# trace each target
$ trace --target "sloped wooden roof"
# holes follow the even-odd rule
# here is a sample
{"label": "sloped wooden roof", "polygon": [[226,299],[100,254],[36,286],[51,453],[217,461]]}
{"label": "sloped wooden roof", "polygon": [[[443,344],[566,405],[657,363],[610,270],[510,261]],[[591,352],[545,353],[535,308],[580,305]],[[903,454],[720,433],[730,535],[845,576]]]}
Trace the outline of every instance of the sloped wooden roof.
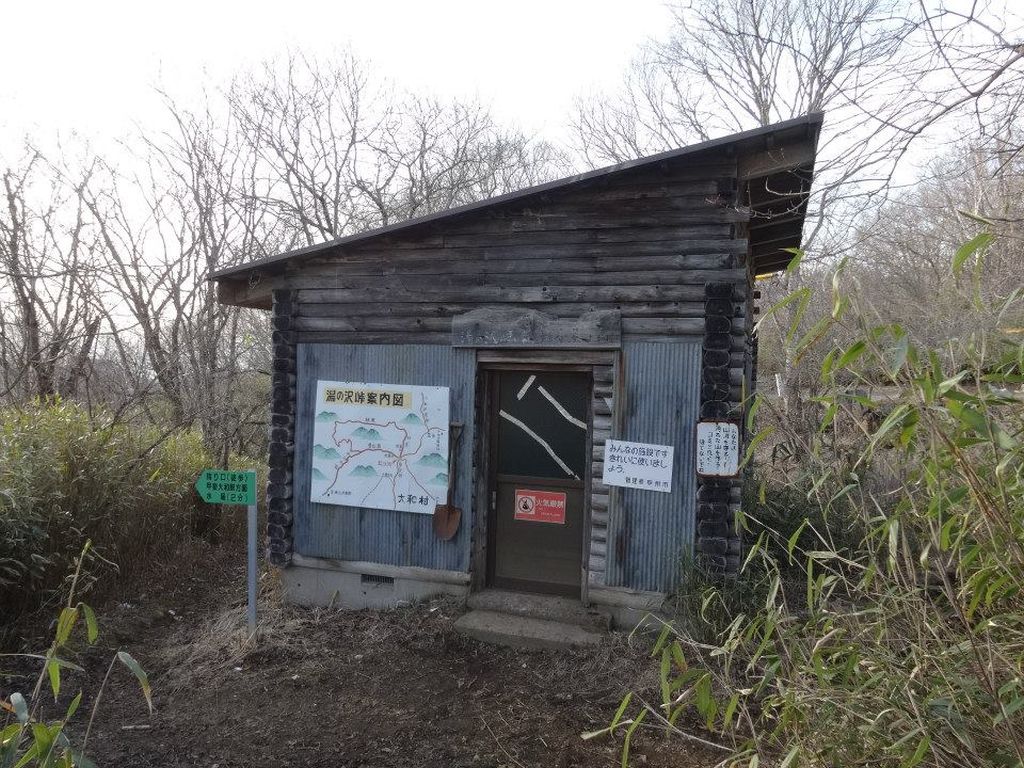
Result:
{"label": "sloped wooden roof", "polygon": [[301,261],[309,257],[328,255],[330,251],[400,234],[412,234],[418,228],[443,226],[446,221],[482,213],[511,203],[530,202],[530,198],[548,196],[647,167],[701,159],[710,155],[736,157],[740,180],[746,183],[747,201],[751,216],[748,237],[751,249],[752,267],[758,275],[783,269],[793,257],[787,249],[799,247],[813,174],[817,145],[824,113],[813,113],[802,117],[583,173],[450,209],[221,269],[211,275],[216,281],[229,283],[246,278],[252,273],[275,274],[286,268],[301,268]]}

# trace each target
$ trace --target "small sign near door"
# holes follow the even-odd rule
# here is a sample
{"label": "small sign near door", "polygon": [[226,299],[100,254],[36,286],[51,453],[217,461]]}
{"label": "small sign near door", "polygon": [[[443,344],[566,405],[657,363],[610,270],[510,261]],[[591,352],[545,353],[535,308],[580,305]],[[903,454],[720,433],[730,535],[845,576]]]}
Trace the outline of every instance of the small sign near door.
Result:
{"label": "small sign near door", "polygon": [[697,423],[696,449],[696,471],[699,476],[708,477],[736,477],[739,470],[739,428],[736,423],[720,421],[706,421]]}
{"label": "small sign near door", "polygon": [[565,524],[566,506],[566,493],[557,492],[515,489],[515,509],[514,516],[515,520],[533,522]]}
{"label": "small sign near door", "polygon": [[672,446],[639,443],[617,440],[607,440],[605,444],[604,465],[602,483],[609,485],[662,492],[671,492],[674,449]]}

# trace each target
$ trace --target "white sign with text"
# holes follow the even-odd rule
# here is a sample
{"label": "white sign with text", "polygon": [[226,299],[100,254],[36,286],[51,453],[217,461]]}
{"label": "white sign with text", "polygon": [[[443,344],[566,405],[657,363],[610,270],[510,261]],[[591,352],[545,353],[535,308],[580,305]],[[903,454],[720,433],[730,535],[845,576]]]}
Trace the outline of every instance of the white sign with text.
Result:
{"label": "white sign with text", "polygon": [[664,492],[671,492],[674,448],[670,446],[639,443],[617,440],[607,440],[605,445],[603,477],[602,482],[608,485]]}
{"label": "white sign with text", "polygon": [[697,423],[696,452],[696,471],[698,475],[708,477],[735,477],[739,470],[739,428],[736,423],[720,421],[706,421]]}

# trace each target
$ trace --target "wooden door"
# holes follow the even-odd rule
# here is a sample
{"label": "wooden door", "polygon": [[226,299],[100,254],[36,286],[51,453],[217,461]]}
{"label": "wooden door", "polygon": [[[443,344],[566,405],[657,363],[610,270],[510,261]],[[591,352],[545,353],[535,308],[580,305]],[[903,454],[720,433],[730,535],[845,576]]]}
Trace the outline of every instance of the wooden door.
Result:
{"label": "wooden door", "polygon": [[488,581],[497,588],[580,596],[585,518],[585,491],[590,462],[587,456],[591,379],[588,373],[520,370],[496,372],[493,379],[491,425],[491,468]]}

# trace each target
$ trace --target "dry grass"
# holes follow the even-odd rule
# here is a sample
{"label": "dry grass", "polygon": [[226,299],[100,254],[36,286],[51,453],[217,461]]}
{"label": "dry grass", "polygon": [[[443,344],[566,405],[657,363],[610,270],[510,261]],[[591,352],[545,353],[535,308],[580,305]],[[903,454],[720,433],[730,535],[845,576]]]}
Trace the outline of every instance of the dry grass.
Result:
{"label": "dry grass", "polygon": [[[187,592],[152,596],[123,612],[137,627],[124,629],[131,650],[151,675],[157,714],[147,721],[131,680],[118,679],[100,730],[103,763],[175,768],[201,764],[363,765],[414,768],[423,765],[512,765],[574,768],[619,765],[617,739],[580,739],[582,733],[605,726],[627,690],[635,689],[634,700],[658,701],[658,670],[650,662],[651,636],[611,634],[600,647],[560,653],[531,653],[479,643],[456,633],[453,624],[463,609],[459,601],[441,599],[385,611],[352,611],[284,605],[275,577],[264,575],[260,606],[260,629],[254,638],[247,636],[239,567],[235,566]],[[660,735],[643,731],[634,744],[652,768],[714,765],[699,745],[669,746]],[[147,724],[147,730],[122,731],[124,722]]]}
{"label": "dry grass", "polygon": [[326,607],[304,607],[285,604],[275,574],[266,575],[258,600],[259,625],[255,636],[248,634],[245,601],[237,601],[214,611],[194,623],[178,625],[154,651],[153,657],[161,673],[160,686],[173,693],[200,683],[208,685],[238,668],[276,658],[302,659],[307,664],[333,654],[341,637],[347,646],[370,648],[393,647],[398,654],[409,647],[440,652],[453,646],[468,651],[480,650],[490,656],[524,657],[519,663],[541,682],[557,681],[560,697],[617,700],[626,688],[657,689],[658,676],[647,660],[653,637],[612,632],[601,646],[558,653],[528,653],[488,646],[479,646],[454,632],[453,623],[465,609],[458,599],[443,598],[387,610],[349,611]]}
{"label": "dry grass", "polygon": [[281,652],[299,656],[314,655],[318,650],[314,638],[328,617],[327,609],[302,609],[289,606],[282,601],[279,581],[270,574],[261,586],[257,602],[258,623],[256,633],[252,635],[248,632],[245,601],[236,601],[213,611],[195,623],[177,627],[155,651],[155,661],[166,671],[162,681],[169,691],[174,692],[193,685],[198,681],[214,680],[227,671],[244,664],[254,654],[266,655]]}

